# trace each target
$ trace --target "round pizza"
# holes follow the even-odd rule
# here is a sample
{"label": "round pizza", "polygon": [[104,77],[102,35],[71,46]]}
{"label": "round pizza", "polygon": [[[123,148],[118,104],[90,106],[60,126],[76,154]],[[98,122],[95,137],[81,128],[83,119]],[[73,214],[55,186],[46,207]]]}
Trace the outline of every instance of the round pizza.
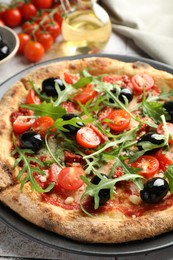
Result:
{"label": "round pizza", "polygon": [[140,62],[128,63],[104,57],[87,57],[89,58],[62,61],[35,68],[12,86],[3,97],[0,104],[0,143],[0,201],[27,220],[40,227],[58,234],[78,241],[90,243],[119,243],[152,237],[173,230],[173,103],[171,99],[173,95],[173,76],[166,72],[158,70],[145,63]]}

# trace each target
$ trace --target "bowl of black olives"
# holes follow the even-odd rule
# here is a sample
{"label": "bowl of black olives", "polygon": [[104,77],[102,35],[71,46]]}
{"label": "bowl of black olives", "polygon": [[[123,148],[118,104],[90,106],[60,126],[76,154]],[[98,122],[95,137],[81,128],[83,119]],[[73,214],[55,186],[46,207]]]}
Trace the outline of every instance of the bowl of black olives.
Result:
{"label": "bowl of black olives", "polygon": [[15,55],[17,51],[19,46],[19,42],[18,38],[16,34],[13,30],[6,26],[0,26],[0,65],[10,59]]}

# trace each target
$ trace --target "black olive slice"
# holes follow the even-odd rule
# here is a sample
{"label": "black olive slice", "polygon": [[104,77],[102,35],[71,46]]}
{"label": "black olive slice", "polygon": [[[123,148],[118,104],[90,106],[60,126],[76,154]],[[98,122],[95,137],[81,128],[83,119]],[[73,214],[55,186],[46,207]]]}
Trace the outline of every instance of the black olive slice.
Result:
{"label": "black olive slice", "polygon": [[165,197],[169,190],[169,186],[167,181],[165,179],[158,177],[148,180],[144,185],[144,186],[143,190],[140,191],[140,195],[142,200],[147,203],[156,203],[160,201]]}
{"label": "black olive slice", "polygon": [[55,85],[57,83],[60,89],[63,90],[65,89],[65,87],[61,79],[58,79],[56,78],[51,77],[46,79],[42,82],[42,92],[46,94],[47,96],[51,96],[53,97],[58,96],[58,94],[56,90]]}
{"label": "black olive slice", "polygon": [[77,122],[77,124],[79,127],[68,124],[64,125],[64,128],[70,131],[68,132],[71,134],[76,134],[79,129],[85,125],[80,121],[81,120],[79,116],[76,115],[71,113],[72,114],[67,114],[63,116],[62,117],[63,120],[71,120],[69,119],[75,118],[79,119],[79,122]]}
{"label": "black olive slice", "polygon": [[[99,196],[99,206],[101,206],[105,204],[110,198],[110,189],[101,189],[98,194]],[[92,183],[96,185],[100,183],[99,182],[102,180],[99,178],[100,177],[96,175],[92,178],[91,183]],[[107,175],[103,174],[101,174],[103,177],[108,179]]]}
{"label": "black olive slice", "polygon": [[[122,88],[119,95],[118,99],[123,103],[125,103],[125,101],[124,97],[126,97],[129,103],[130,102],[131,102],[133,98],[133,94],[131,90],[128,88]],[[111,92],[116,95],[116,89],[113,89]],[[110,103],[114,103],[113,99],[111,97],[109,100]]]}
{"label": "black olive slice", "polygon": [[141,150],[142,150],[142,146],[138,143],[145,141],[151,142],[153,144],[159,145],[163,143],[164,143],[164,139],[156,139],[155,135],[159,135],[158,133],[154,132],[150,132],[146,134],[145,134],[139,138],[137,145],[138,149]]}
{"label": "black olive slice", "polygon": [[43,140],[41,136],[41,135],[33,131],[29,131],[24,133],[20,136],[20,147],[22,148],[31,149],[35,152],[39,151],[43,146],[44,144]]}

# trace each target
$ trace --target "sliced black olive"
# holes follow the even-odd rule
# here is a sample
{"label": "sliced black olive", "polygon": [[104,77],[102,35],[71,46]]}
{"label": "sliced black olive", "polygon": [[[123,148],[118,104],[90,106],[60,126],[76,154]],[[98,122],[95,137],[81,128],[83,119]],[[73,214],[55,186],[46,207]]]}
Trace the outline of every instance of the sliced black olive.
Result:
{"label": "sliced black olive", "polygon": [[43,140],[40,134],[37,133],[33,131],[29,131],[24,133],[20,136],[20,144],[21,148],[24,148],[31,149],[35,152],[39,151],[43,146],[44,144]]}
{"label": "sliced black olive", "polygon": [[0,60],[5,59],[3,58],[7,57],[10,52],[8,45],[3,42],[1,42],[0,49]]}
{"label": "sliced black olive", "polygon": [[151,142],[153,144],[159,145],[163,143],[164,143],[164,139],[156,139],[156,136],[154,135],[159,135],[159,134],[154,132],[150,132],[146,134],[145,134],[139,138],[137,145],[138,149],[141,150],[142,150],[142,146],[138,143],[145,141]]}
{"label": "sliced black olive", "polygon": [[144,185],[144,186],[143,190],[140,191],[140,195],[142,200],[147,203],[156,203],[160,201],[165,197],[169,190],[169,186],[167,181],[165,179],[158,177],[148,180]]}
{"label": "sliced black olive", "polygon": [[73,118],[79,119],[79,122],[77,122],[77,124],[79,127],[68,124],[64,125],[64,128],[68,130],[69,130],[70,134],[76,134],[79,129],[80,128],[84,126],[84,125],[80,120],[81,120],[79,116],[76,115],[71,113],[72,114],[67,114],[63,116],[62,117],[63,120],[69,120]]}
{"label": "sliced black olive", "polygon": [[173,101],[168,101],[163,104],[163,108],[165,108],[169,115],[170,116],[170,120],[168,120],[166,121],[173,122]]}
{"label": "sliced black olive", "polygon": [[63,90],[65,89],[65,87],[61,79],[59,79],[51,77],[52,78],[49,78],[45,79],[42,83],[42,91],[44,94],[45,92],[47,96],[51,96],[53,97],[58,95],[57,90],[56,92],[55,84],[57,83],[60,89]]}
{"label": "sliced black olive", "polygon": [[[98,194],[99,196],[99,206],[101,206],[105,204],[110,198],[110,189],[101,189]],[[100,183],[99,182],[102,180],[99,178],[100,177],[96,175],[92,178],[91,183],[92,183],[96,185]],[[108,179],[107,175],[103,174],[101,174],[104,178]]]}
{"label": "sliced black olive", "polygon": [[[118,99],[119,97],[119,100],[123,103],[125,103],[125,101],[124,97],[126,97],[128,101],[128,102],[132,101],[133,97],[133,93],[132,92],[129,88],[121,88],[121,90]],[[113,89],[111,92],[114,94],[116,94],[116,89]],[[113,99],[111,98],[110,97],[109,102],[114,103]]]}

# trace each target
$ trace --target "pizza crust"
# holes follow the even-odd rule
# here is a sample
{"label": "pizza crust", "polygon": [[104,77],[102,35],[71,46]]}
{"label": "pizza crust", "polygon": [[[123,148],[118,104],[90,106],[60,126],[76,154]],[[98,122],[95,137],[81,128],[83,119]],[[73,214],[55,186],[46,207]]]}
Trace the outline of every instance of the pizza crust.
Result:
{"label": "pizza crust", "polygon": [[[146,64],[141,62],[131,63],[125,63],[120,61],[107,58],[100,58],[96,57],[77,60],[59,62],[40,67],[32,71],[15,84],[4,96],[0,104],[0,139],[1,143],[0,150],[0,201],[16,212],[24,218],[38,226],[66,237],[83,242],[94,243],[120,243],[135,240],[140,240],[145,238],[149,238],[173,229],[173,206],[161,211],[151,211],[146,213],[141,217],[128,217],[117,211],[111,212],[104,214],[100,214],[92,218],[87,216],[80,210],[66,210],[61,207],[51,205],[42,201],[39,193],[31,190],[29,182],[25,185],[22,193],[20,187],[15,178],[18,172],[18,168],[13,169],[15,159],[11,155],[11,124],[8,118],[12,112],[17,110],[20,103],[24,102],[29,89],[32,87],[31,81],[36,82],[36,87],[40,88],[43,80],[49,77],[61,77],[65,72],[75,74],[87,68],[91,74],[96,75],[107,73],[121,75],[126,74],[131,76],[140,73],[147,73],[153,77],[156,84],[162,87],[173,88],[173,76],[169,73],[157,70]],[[8,103],[8,109],[5,107]]]}

